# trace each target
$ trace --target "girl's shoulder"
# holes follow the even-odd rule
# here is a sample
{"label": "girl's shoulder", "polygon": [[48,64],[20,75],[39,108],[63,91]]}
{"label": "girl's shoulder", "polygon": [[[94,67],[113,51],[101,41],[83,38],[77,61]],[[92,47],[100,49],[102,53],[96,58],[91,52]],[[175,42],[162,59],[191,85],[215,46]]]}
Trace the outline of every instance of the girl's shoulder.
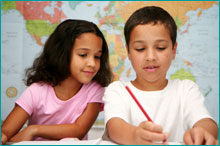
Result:
{"label": "girl's shoulder", "polygon": [[32,92],[36,91],[34,92],[41,92],[49,89],[53,87],[52,86],[46,83],[42,82],[38,82],[36,83],[32,83],[27,89],[27,90],[31,90]]}
{"label": "girl's shoulder", "polygon": [[85,100],[83,101],[96,101],[101,102],[101,98],[102,98],[104,94],[105,88],[100,85],[100,84],[95,81],[91,81],[90,83],[86,84],[85,83],[77,94],[78,97],[79,95],[80,99],[84,98]]}
{"label": "girl's shoulder", "polygon": [[104,90],[104,86],[103,88],[99,83],[95,81],[92,81],[88,83],[83,85],[82,91],[83,90],[94,90],[92,91],[97,90]]}
{"label": "girl's shoulder", "polygon": [[29,115],[31,115],[31,109],[36,107],[42,103],[44,104],[46,100],[47,102],[49,98],[45,98],[45,97],[49,97],[47,96],[52,94],[48,94],[52,92],[52,86],[49,85],[44,83],[32,83],[31,85],[26,88],[26,89],[16,101],[16,103],[22,107],[24,110],[25,108],[27,112],[28,110]]}

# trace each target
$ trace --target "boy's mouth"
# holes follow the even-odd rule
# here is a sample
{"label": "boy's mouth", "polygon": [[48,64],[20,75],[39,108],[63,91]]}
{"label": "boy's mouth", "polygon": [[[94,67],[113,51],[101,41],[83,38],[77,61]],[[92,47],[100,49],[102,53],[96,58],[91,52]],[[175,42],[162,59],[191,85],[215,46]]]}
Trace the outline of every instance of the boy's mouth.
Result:
{"label": "boy's mouth", "polygon": [[148,72],[154,72],[160,67],[158,66],[148,66],[144,67],[144,71],[145,70]]}

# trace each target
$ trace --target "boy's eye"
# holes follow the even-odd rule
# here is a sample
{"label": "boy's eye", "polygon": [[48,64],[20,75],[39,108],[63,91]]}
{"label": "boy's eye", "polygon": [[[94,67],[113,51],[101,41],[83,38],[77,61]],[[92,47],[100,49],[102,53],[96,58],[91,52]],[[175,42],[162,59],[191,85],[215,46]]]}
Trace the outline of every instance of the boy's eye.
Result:
{"label": "boy's eye", "polygon": [[146,48],[139,48],[141,49],[136,49],[136,51],[140,52],[144,50]]}
{"label": "boy's eye", "polygon": [[165,50],[167,48],[163,47],[159,47],[156,49],[161,50]]}

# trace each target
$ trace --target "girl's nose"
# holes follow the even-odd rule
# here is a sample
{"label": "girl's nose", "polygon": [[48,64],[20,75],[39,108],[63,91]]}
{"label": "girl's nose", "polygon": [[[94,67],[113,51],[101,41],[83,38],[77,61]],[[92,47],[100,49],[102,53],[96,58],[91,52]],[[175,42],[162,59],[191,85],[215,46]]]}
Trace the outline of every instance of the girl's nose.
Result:
{"label": "girl's nose", "polygon": [[87,62],[87,65],[91,67],[94,67],[96,63],[95,62],[95,58],[94,57],[90,57]]}

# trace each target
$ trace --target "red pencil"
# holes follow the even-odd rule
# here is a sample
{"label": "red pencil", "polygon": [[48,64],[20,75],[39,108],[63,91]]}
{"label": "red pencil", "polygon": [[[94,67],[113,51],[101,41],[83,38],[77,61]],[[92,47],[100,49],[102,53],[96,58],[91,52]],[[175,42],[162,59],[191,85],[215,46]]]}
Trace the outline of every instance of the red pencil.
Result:
{"label": "red pencil", "polygon": [[[136,103],[141,110],[148,120],[149,121],[153,123],[153,121],[152,120],[144,109],[135,96],[130,89],[123,80],[120,80],[123,85],[129,93]],[[166,138],[165,140],[162,141],[165,142],[166,142]]]}
{"label": "red pencil", "polygon": [[135,96],[130,89],[124,82],[124,81],[121,80],[122,83],[129,93],[136,103],[141,110],[148,120],[148,121],[153,122],[152,120],[144,109]]}

